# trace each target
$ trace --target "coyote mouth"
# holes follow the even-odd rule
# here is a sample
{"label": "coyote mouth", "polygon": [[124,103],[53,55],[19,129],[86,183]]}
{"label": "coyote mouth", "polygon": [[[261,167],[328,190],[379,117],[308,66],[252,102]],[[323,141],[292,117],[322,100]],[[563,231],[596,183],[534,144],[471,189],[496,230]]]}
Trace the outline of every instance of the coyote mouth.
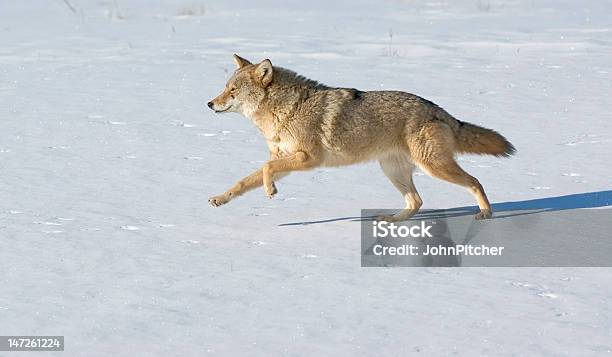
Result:
{"label": "coyote mouth", "polygon": [[228,107],[222,110],[215,110],[214,109],[215,113],[220,113],[227,112],[231,107],[232,106]]}

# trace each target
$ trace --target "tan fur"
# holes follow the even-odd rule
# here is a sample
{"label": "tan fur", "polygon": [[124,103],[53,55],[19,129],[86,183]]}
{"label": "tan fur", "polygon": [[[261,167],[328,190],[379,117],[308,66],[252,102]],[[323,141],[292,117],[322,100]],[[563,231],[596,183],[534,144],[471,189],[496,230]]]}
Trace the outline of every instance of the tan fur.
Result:
{"label": "tan fur", "polygon": [[394,216],[380,218],[390,221],[405,220],[414,215],[423,203],[412,181],[412,172],[416,164],[430,175],[466,187],[475,197],[481,210],[476,218],[488,218],[492,214],[489,202],[480,183],[461,168],[454,159],[456,153],[471,153],[510,156],[515,148],[502,136],[492,130],[457,120],[437,105],[415,95],[398,91],[374,91],[364,92],[349,88],[332,88],[300,76],[290,70],[273,66],[268,59],[256,65],[235,54],[234,58],[238,68],[227,84],[223,92],[208,104],[216,112],[238,112],[251,119],[266,139],[270,153],[270,160],[259,170],[240,181],[226,192],[209,200],[213,206],[219,206],[255,187],[264,186],[267,196],[272,197],[277,191],[274,182],[292,171],[306,170],[321,166],[339,166],[374,160],[378,160],[384,173],[401,193],[406,201],[406,209]]}

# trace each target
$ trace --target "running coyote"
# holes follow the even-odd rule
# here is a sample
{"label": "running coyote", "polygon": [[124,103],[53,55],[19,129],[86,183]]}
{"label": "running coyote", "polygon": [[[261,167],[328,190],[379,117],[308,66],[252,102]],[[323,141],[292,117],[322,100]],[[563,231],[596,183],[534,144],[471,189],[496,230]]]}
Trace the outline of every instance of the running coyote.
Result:
{"label": "running coyote", "polygon": [[455,160],[455,154],[462,153],[484,154],[506,157],[514,153],[515,147],[501,135],[492,130],[458,120],[434,103],[415,95],[399,91],[362,91],[351,88],[332,88],[301,76],[292,71],[274,65],[267,59],[256,65],[239,56],[233,55],[237,68],[220,95],[207,104],[216,112],[237,112],[252,120],[266,138],[271,158],[260,169],[238,182],[226,192],[209,200],[213,206],[220,206],[250,190],[263,185],[268,196],[272,197],[277,191],[274,182],[292,171],[307,170],[321,166],[342,166],[378,159],[384,173],[403,196],[406,202],[406,208],[393,216],[381,216],[379,220],[400,221],[412,217],[423,204],[413,182],[412,174],[416,164],[430,175],[467,188],[476,197],[480,210],[475,219],[491,218],[491,206],[479,181],[464,171]]}

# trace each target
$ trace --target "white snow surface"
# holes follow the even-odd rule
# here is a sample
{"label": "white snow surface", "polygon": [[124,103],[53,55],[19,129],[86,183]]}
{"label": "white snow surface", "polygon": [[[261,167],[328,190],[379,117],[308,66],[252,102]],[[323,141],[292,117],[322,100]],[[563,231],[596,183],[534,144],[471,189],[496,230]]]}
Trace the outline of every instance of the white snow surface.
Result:
{"label": "white snow surface", "polygon": [[[543,355],[592,356],[612,354],[611,268],[360,268],[360,223],[343,218],[359,216],[361,208],[402,208],[403,200],[375,164],[295,173],[278,183],[279,195],[270,201],[260,188],[216,209],[206,201],[261,165],[267,157],[265,142],[251,121],[236,114],[216,115],[204,105],[218,94],[234,68],[232,53],[257,61],[265,59],[327,84],[369,90],[402,89],[432,100],[460,119],[494,128],[508,137],[519,150],[514,158],[464,157],[460,163],[483,183],[492,202],[516,201],[607,190],[611,187],[612,116],[609,106],[612,90],[612,3],[604,1],[350,1],[219,1],[69,0],[74,12],[62,1],[0,1],[0,335],[65,335],[66,351],[44,355],[81,356],[325,355],[329,356],[404,355]],[[424,176],[415,177],[425,208],[448,208],[476,204],[464,189]],[[318,224],[281,224],[329,220]]]}

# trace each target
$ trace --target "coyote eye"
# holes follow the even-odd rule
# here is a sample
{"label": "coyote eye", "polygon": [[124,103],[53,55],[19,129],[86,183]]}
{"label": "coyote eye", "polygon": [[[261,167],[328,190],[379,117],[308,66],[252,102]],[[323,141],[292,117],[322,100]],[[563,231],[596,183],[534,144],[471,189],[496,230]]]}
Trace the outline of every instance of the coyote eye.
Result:
{"label": "coyote eye", "polygon": [[231,87],[229,93],[231,98],[234,99],[235,97],[236,89],[238,88],[234,87]]}

